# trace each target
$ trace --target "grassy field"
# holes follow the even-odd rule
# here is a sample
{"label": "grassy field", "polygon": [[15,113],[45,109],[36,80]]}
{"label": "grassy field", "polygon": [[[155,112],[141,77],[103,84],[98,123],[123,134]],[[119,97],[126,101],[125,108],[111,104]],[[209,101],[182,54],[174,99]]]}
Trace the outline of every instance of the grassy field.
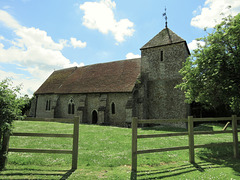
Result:
{"label": "grassy field", "polygon": [[[0,179],[96,179],[130,179],[131,175],[131,129],[115,127],[91,125],[80,125],[80,131],[78,169],[72,173],[71,169],[71,155],[53,154],[15,153],[9,153],[8,165],[5,171],[0,172]],[[138,156],[138,166],[137,179],[225,179],[240,179],[240,160],[233,159],[233,152],[231,146],[196,149],[196,164],[192,164],[188,163],[188,150],[146,154]],[[10,147],[23,148],[63,149],[72,149],[72,139],[66,138],[11,137],[10,142]],[[57,123],[29,122],[22,122],[16,121],[14,125],[14,132],[32,132],[55,133],[72,133],[72,124]],[[165,147],[188,145],[188,140],[187,136],[174,137],[147,139],[140,139],[138,145],[138,149],[160,148]],[[195,143],[202,144],[216,142],[231,142],[232,138],[231,134],[220,134],[218,135],[202,135],[196,136]],[[138,134],[148,134],[186,131],[186,129],[166,127],[159,126],[152,128],[139,128]],[[218,130],[222,129],[223,125],[215,124],[207,124],[196,127],[195,130]]]}

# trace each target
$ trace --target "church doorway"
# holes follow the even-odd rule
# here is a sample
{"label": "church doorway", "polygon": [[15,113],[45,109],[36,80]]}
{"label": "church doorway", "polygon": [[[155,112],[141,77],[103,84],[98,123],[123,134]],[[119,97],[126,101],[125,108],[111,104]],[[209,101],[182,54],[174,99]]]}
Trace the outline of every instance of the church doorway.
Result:
{"label": "church doorway", "polygon": [[92,113],[92,124],[97,124],[98,120],[98,114],[96,110],[95,109]]}

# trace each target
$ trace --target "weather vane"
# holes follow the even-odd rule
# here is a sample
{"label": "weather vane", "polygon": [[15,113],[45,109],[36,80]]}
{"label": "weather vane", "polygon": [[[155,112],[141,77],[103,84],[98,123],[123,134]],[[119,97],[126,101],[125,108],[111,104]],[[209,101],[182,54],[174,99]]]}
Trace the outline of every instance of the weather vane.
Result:
{"label": "weather vane", "polygon": [[165,16],[165,26],[167,29],[167,20],[166,7],[165,8],[165,13],[164,11],[163,16]]}

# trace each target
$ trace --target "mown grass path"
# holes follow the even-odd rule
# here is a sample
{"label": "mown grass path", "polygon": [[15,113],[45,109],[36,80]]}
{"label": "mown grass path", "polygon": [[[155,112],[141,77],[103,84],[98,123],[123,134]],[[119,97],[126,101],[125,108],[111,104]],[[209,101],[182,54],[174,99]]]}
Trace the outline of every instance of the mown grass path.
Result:
{"label": "mown grass path", "polygon": [[[9,158],[7,168],[5,171],[0,172],[0,179],[125,179],[130,179],[131,175],[131,129],[107,126],[85,125],[80,124],[80,130],[78,168],[75,172],[70,171],[71,167],[71,155],[53,154],[14,153],[9,153]],[[196,164],[192,164],[188,163],[188,150],[138,155],[138,169],[137,178],[140,179],[229,179],[240,179],[240,161],[232,158],[233,154],[231,146],[219,147],[212,148],[196,149]],[[25,137],[11,137],[10,142],[10,147],[23,148],[66,149],[72,149],[72,139],[66,138],[47,138]],[[72,124],[59,123],[25,122],[16,121],[14,124],[14,132],[28,132],[51,133],[72,133]],[[187,145],[188,141],[187,136],[180,136],[178,137],[173,137],[149,139],[140,139],[138,149],[146,149],[176,146]],[[231,134],[219,134],[217,135],[204,135],[198,136],[195,140],[195,144],[202,144],[221,141],[226,142],[233,140]],[[138,134],[148,134],[186,131],[186,129],[157,126],[153,128],[139,128]],[[224,125],[208,125],[197,126],[196,130],[220,130]]]}

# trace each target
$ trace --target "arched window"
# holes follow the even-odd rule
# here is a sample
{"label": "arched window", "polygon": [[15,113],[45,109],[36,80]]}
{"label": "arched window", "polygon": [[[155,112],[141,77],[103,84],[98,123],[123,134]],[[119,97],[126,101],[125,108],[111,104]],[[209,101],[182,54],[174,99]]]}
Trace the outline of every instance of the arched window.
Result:
{"label": "arched window", "polygon": [[115,108],[115,103],[113,101],[111,105],[111,110],[112,114],[115,114],[116,113]]}
{"label": "arched window", "polygon": [[46,102],[46,107],[45,109],[47,112],[48,108],[48,99]]}
{"label": "arched window", "polygon": [[75,108],[74,102],[72,98],[71,98],[68,103],[68,114],[74,114]]}
{"label": "arched window", "polygon": [[49,111],[50,111],[51,104],[51,100],[47,100],[46,103],[46,109],[44,110]]}
{"label": "arched window", "polygon": [[98,114],[96,110],[95,109],[92,113],[92,124],[97,124],[98,120]]}

